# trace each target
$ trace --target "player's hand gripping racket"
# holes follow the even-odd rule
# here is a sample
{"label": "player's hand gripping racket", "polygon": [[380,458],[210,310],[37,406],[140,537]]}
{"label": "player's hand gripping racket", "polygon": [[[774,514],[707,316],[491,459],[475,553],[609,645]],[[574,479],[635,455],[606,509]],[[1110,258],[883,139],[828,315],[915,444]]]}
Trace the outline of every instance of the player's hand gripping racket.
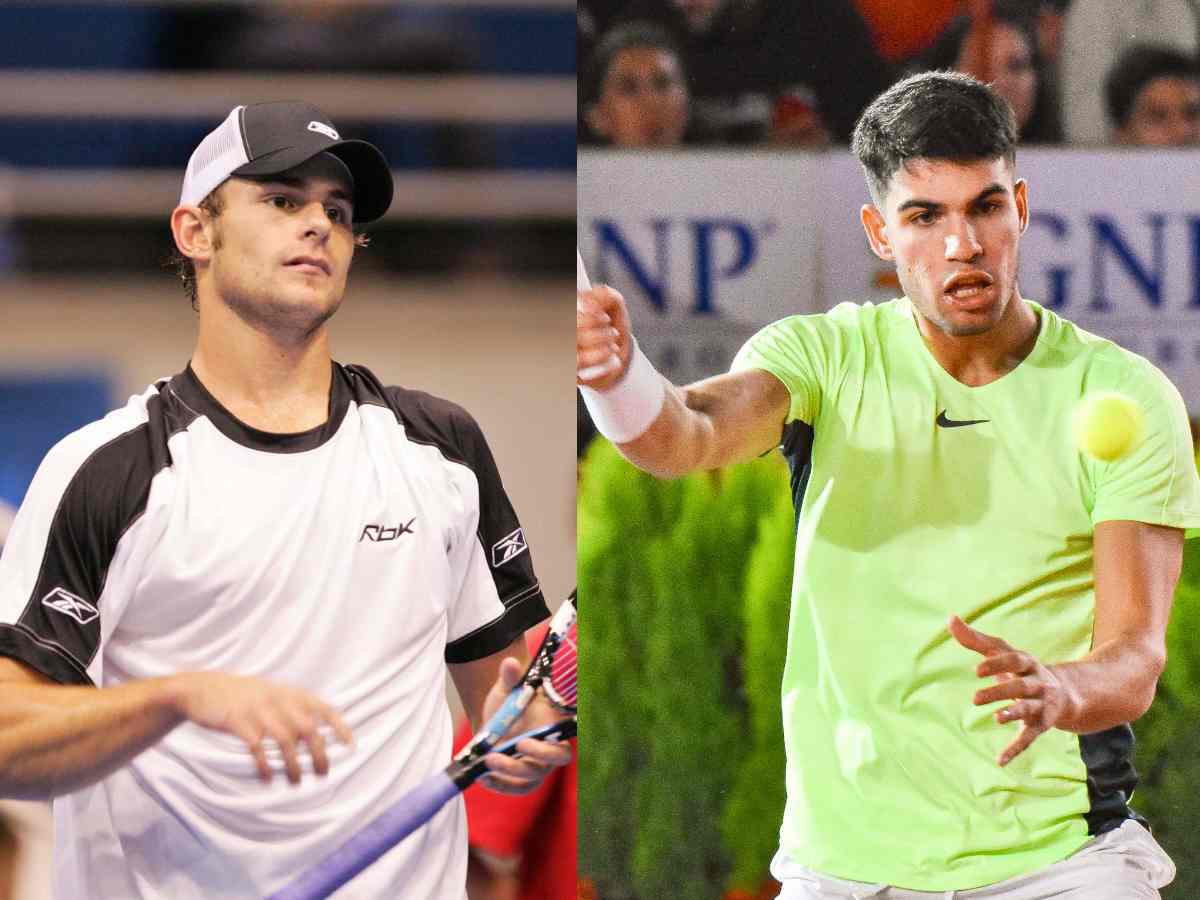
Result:
{"label": "player's hand gripping racket", "polygon": [[[323,900],[434,816],[443,805],[488,771],[484,758],[490,751],[517,755],[516,744],[524,739],[561,740],[576,735],[576,599],[574,591],[553,616],[549,629],[526,672],[496,712],[444,770],[417,786],[317,865],[285,887],[269,896],[268,900]],[[540,690],[557,707],[569,715],[565,719],[500,742]]]}

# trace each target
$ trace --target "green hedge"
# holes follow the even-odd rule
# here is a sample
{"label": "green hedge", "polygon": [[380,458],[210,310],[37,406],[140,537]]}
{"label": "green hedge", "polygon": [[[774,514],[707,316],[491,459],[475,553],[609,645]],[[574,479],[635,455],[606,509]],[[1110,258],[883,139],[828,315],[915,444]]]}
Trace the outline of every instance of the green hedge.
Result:
{"label": "green hedge", "polygon": [[1175,861],[1178,871],[1175,882],[1162,892],[1165,899],[1190,900],[1200,897],[1200,761],[1200,538],[1185,543],[1184,566],[1168,629],[1168,662],[1158,688],[1156,699],[1148,713],[1134,725],[1137,739],[1135,762],[1143,781],[1133,797],[1133,805],[1150,820],[1154,834]]}
{"label": "green hedge", "polygon": [[[750,707],[743,689],[745,565],[764,519],[776,514],[787,495],[786,470],[778,459],[662,483],[623,463],[608,444],[596,441],[585,462],[579,494],[578,575],[583,612],[581,686],[580,873],[594,882],[603,900],[716,897],[742,853],[740,842],[727,842],[721,826],[731,797],[743,795],[742,768],[759,722],[771,718],[759,696]],[[779,816],[755,822],[760,844],[774,842]],[[778,805],[780,767],[755,793],[773,793],[772,808]],[[770,692],[778,707],[778,679]]]}
{"label": "green hedge", "polygon": [[[656,900],[663,897],[718,898],[726,888],[757,889],[776,846],[784,799],[784,757],[779,695],[786,641],[795,524],[786,469],[777,455],[720,472],[663,483],[632,468],[604,441],[595,441],[585,460],[579,494],[578,576],[584,611],[581,682],[580,875],[594,881],[601,900]],[[1185,566],[1168,637],[1169,660],[1154,707],[1136,726],[1142,785],[1133,800],[1177,862],[1180,874],[1165,898],[1200,898],[1200,628],[1200,539],[1187,543]]]}

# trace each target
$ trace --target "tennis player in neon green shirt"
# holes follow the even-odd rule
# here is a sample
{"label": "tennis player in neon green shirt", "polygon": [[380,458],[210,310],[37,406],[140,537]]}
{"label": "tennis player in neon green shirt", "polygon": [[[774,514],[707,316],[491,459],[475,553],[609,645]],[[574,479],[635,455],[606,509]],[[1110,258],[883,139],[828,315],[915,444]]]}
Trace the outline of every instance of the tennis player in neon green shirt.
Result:
{"label": "tennis player in neon green shirt", "polygon": [[[1175,868],[1128,804],[1135,784],[1130,724],[1149,708],[1165,661],[1165,629],[1181,563],[1184,529],[1200,526],[1200,493],[1186,411],[1177,391],[1153,365],[1022,297],[1017,284],[1018,243],[1029,219],[1028,188],[1016,175],[1013,113],[991,89],[964,75],[927,72],[894,85],[864,112],[852,148],[864,167],[873,202],[860,213],[873,252],[894,264],[906,296],[881,305],[843,303],[824,315],[790,317],[767,327],[745,345],[728,373],[681,388],[669,384],[636,348],[623,298],[606,286],[580,292],[577,319],[579,382],[597,425],[634,464],[663,477],[727,465],[781,447],[790,464],[799,526],[816,528],[805,566],[795,575],[782,697],[788,799],[773,873],[784,883],[782,898],[921,897],[1112,900],[1158,897]],[[1082,396],[1117,389],[1134,399],[1146,415],[1145,438],[1129,455],[1107,464],[1082,455],[1071,438],[1070,417]],[[804,500],[831,486],[819,523]]]}

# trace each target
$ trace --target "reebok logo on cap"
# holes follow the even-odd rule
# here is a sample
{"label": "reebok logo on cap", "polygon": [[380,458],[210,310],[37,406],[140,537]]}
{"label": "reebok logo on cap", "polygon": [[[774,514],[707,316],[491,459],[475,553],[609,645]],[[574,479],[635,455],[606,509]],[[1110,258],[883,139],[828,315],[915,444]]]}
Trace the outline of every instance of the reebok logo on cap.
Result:
{"label": "reebok logo on cap", "polygon": [[326,136],[335,141],[340,139],[340,135],[335,129],[318,121],[310,121],[307,127],[309,131],[317,132]]}

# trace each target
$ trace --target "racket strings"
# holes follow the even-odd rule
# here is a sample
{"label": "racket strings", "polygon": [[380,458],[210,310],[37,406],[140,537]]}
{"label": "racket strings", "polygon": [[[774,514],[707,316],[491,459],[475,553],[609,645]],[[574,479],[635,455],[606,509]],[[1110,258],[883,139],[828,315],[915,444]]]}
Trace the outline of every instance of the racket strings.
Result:
{"label": "racket strings", "polygon": [[574,711],[577,704],[577,647],[576,624],[572,623],[564,634],[561,643],[552,659],[548,681],[544,686],[546,693],[555,705],[567,711]]}

